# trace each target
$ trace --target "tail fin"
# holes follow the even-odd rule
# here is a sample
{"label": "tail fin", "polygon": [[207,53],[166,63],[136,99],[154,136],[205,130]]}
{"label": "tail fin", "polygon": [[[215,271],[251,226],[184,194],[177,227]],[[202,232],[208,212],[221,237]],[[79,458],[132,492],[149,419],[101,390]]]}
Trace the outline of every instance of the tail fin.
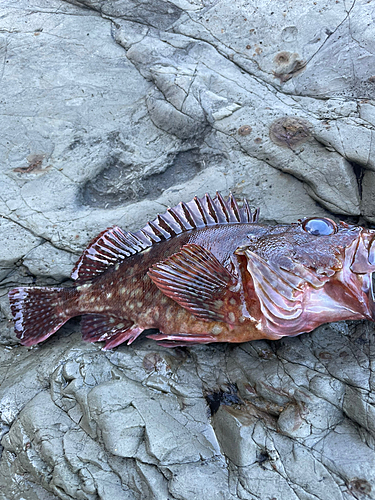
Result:
{"label": "tail fin", "polygon": [[62,288],[34,287],[21,287],[12,289],[8,295],[15,325],[15,333],[23,345],[30,346],[42,342],[58,330],[71,316],[67,314],[63,304],[69,297],[74,289]]}

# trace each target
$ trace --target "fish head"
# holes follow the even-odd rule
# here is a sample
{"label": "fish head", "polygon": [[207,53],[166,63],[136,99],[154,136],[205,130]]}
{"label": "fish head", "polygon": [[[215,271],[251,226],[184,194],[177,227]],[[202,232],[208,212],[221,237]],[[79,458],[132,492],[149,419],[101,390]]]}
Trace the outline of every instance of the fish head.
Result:
{"label": "fish head", "polygon": [[336,222],[328,218],[314,218],[301,219],[298,223],[287,225],[263,226],[259,232],[247,234],[248,242],[236,250],[236,254],[246,259],[246,268],[251,277],[250,286],[258,298],[262,315],[260,327],[277,336],[294,335],[311,330],[324,323],[348,319],[366,319],[375,320],[375,313],[372,274],[375,270],[375,231],[343,222]]}

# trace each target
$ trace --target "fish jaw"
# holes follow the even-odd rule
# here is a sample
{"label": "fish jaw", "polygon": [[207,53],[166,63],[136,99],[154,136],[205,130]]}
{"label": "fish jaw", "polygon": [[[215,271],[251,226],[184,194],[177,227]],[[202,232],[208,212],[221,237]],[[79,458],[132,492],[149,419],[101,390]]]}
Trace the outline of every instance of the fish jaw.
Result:
{"label": "fish jaw", "polygon": [[324,323],[333,321],[366,319],[375,322],[375,309],[372,274],[375,270],[375,232],[370,230],[362,230],[358,237],[345,249],[342,267],[325,284],[323,288],[310,290],[305,302],[304,317],[306,327],[305,331],[310,331]]}
{"label": "fish jaw", "polygon": [[324,323],[333,321],[365,319],[375,321],[375,309],[372,274],[375,270],[375,231],[362,229],[359,235],[344,251],[342,266],[325,284],[322,288],[310,289],[305,299],[304,318],[306,327],[305,331],[310,331]]}
{"label": "fish jaw", "polygon": [[325,274],[320,274],[298,263],[293,270],[289,272],[264,260],[249,250],[242,250],[237,254],[247,256],[247,269],[252,279],[252,285],[258,298],[263,317],[257,327],[267,334],[279,337],[288,336],[293,336],[310,331],[325,323],[336,321],[366,319],[375,321],[375,310],[372,275],[375,270],[375,231],[362,229],[358,235],[341,253],[341,264],[339,268],[326,270]]}
{"label": "fish jaw", "polygon": [[357,309],[363,313],[363,318],[375,321],[375,311],[373,285],[372,273],[375,272],[375,231],[363,229],[359,235],[358,239],[351,244],[345,251],[344,261],[342,271],[340,278],[342,282],[353,294],[357,299]]}

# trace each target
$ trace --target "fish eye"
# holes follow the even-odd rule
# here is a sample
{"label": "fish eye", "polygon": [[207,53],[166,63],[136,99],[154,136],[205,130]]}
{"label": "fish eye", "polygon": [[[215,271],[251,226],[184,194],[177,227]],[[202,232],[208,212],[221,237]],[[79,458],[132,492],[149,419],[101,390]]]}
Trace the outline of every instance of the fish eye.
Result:
{"label": "fish eye", "polygon": [[303,230],[310,234],[317,236],[329,235],[337,232],[337,226],[335,222],[330,219],[326,218],[310,218],[303,221],[302,226]]}

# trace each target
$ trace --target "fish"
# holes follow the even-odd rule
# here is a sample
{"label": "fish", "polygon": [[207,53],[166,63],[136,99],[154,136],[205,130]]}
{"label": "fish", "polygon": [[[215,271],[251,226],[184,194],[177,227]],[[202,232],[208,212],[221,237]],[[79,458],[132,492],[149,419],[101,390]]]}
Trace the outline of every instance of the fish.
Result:
{"label": "fish", "polygon": [[157,333],[146,332],[148,337],[167,347],[223,342],[238,343],[259,339],[275,340],[308,332],[325,323],[343,320],[375,319],[372,274],[375,270],[375,231],[324,217],[303,218],[291,224],[264,224],[259,221],[259,210],[252,211],[246,199],[240,204],[231,193],[226,200],[218,191],[213,198],[208,194],[170,208],[136,232],[127,232],[116,226],[106,229],[90,242],[70,274],[75,285],[55,287],[16,287],[8,293],[17,337],[24,346],[31,346],[46,340],[72,317],[81,316],[81,329],[83,341],[104,343],[103,350],[111,349],[125,342],[130,345],[144,330],[157,329]]}

